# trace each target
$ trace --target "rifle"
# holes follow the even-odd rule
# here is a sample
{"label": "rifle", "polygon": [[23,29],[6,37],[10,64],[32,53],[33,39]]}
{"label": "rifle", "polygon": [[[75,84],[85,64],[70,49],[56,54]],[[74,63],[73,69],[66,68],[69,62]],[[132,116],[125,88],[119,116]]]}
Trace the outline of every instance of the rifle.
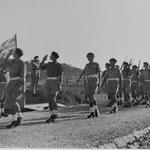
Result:
{"label": "rifle", "polygon": [[138,66],[137,70],[138,69],[139,72],[140,66],[141,61],[139,60]]}
{"label": "rifle", "polygon": [[125,58],[125,59],[122,64],[120,70],[122,70],[123,64],[126,60],[127,59],[127,55]]}

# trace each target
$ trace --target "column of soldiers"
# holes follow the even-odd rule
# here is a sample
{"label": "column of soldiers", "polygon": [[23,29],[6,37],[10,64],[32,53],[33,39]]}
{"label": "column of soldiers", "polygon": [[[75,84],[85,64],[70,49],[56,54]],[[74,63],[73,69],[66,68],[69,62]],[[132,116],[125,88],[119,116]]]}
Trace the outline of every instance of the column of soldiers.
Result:
{"label": "column of soldiers", "polygon": [[[85,93],[88,100],[89,100],[90,112],[87,118],[93,118],[99,116],[99,112],[97,104],[96,94],[99,87],[103,87],[107,93],[110,103],[107,105],[111,107],[110,113],[118,113],[118,104],[123,104],[123,107],[131,107],[131,104],[138,105],[142,98],[142,104],[145,104],[146,107],[150,107],[150,71],[149,64],[146,62],[143,63],[143,68],[139,71],[139,66],[133,65],[127,62],[123,62],[123,69],[116,65],[117,61],[115,58],[111,58],[108,63],[105,64],[106,70],[102,74],[102,80],[101,77],[101,73],[100,68],[98,63],[94,61],[95,55],[91,52],[87,54],[88,63],[86,64],[84,69],[77,81],[77,85],[81,78],[83,78],[85,83]],[[26,89],[26,70],[25,63],[20,59],[24,52],[18,48],[13,52],[9,52],[8,56],[1,62],[0,81],[1,94],[0,92],[2,106],[11,110],[12,119],[11,123],[6,128],[13,128],[20,125],[23,117],[21,111],[19,103],[21,96],[25,93]],[[57,115],[57,102],[56,97],[61,87],[63,76],[63,68],[61,64],[57,62],[59,55],[58,53],[53,51],[50,56],[50,61],[47,63],[44,62],[47,60],[48,55],[45,55],[40,63],[37,56],[34,58],[35,62],[32,62],[34,74],[39,80],[39,69],[46,71],[47,76],[45,86],[45,96],[49,105],[49,109],[50,115],[46,122],[47,123],[55,122]],[[8,84],[5,79],[1,75],[6,73],[5,70],[8,68],[10,76],[10,80]],[[38,80],[33,80],[32,86],[33,94],[36,94],[37,88]],[[13,54],[14,59],[10,60],[8,59]],[[1,115],[6,116],[2,109]]]}
{"label": "column of soldiers", "polygon": [[144,62],[141,70],[139,70],[139,66],[133,64],[131,69],[131,64],[127,62],[123,62],[123,69],[119,69],[115,64],[117,61],[117,60],[113,58],[109,60],[109,63],[106,63],[105,68],[106,66],[106,70],[103,72],[102,77],[102,82],[101,86],[103,86],[105,87],[105,91],[107,91],[108,99],[111,102],[106,106],[110,107],[109,106],[113,107],[111,112],[117,112],[118,107],[117,104],[124,104],[123,105],[123,107],[131,107],[131,105],[145,104],[145,107],[150,107],[150,68],[148,62]]}

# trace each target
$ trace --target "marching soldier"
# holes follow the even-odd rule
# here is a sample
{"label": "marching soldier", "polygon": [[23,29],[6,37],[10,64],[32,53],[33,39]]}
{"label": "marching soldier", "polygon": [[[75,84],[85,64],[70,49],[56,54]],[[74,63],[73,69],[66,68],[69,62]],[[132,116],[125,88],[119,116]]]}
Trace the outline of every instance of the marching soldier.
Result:
{"label": "marching soldier", "polygon": [[131,95],[133,99],[133,105],[138,105],[139,103],[139,98],[138,100],[139,96],[139,74],[138,67],[135,65],[133,65],[131,70],[131,74],[130,79],[131,77]]}
{"label": "marching soldier", "polygon": [[116,97],[119,87],[120,85],[121,87],[121,76],[120,71],[117,67],[116,69],[115,63],[116,65],[117,60],[113,58],[112,58],[109,60],[110,64],[110,68],[102,83],[103,86],[103,82],[106,80],[107,80],[108,90],[108,95],[112,102],[112,108],[110,112],[110,113],[114,113],[118,112],[117,98]]}
{"label": "marching soldier", "polygon": [[49,119],[46,120],[46,123],[54,122],[57,117],[57,106],[56,97],[58,93],[58,92],[61,88],[62,81],[63,75],[63,69],[61,64],[57,62],[57,60],[59,57],[58,53],[53,51],[51,54],[50,58],[51,62],[45,63],[44,63],[47,59],[48,55],[45,55],[43,58],[42,62],[40,63],[40,67],[42,70],[46,70],[47,78],[45,85],[45,88],[46,92],[45,90],[46,94],[45,92],[46,99],[47,99],[49,103],[50,115]]}
{"label": "marching soldier", "polygon": [[[107,92],[108,88],[107,85],[107,81],[104,82],[102,81],[103,83],[103,88],[106,93],[107,93],[108,99],[109,102],[107,106],[110,107],[112,105],[112,101],[110,101],[110,99],[108,95],[108,90]],[[103,80],[107,74],[110,68],[110,64],[108,63],[106,63],[105,66],[106,70],[103,71],[102,76],[102,80]]]}
{"label": "marching soldier", "polygon": [[34,95],[38,94],[37,93],[38,82],[40,77],[40,72],[39,68],[40,64],[39,60],[39,56],[35,56],[33,60],[31,62],[32,67],[31,78],[31,86],[33,94]]}
{"label": "marching soldier", "polygon": [[0,103],[1,107],[0,118],[2,116],[7,117],[8,116],[4,111],[5,96],[5,93],[6,87],[8,83],[8,82],[7,67],[6,67],[2,65],[0,69]]}
{"label": "marching soldier", "polygon": [[9,128],[13,128],[19,125],[20,125],[21,121],[23,117],[21,111],[19,101],[22,97],[25,92],[26,87],[25,83],[26,73],[26,68],[24,62],[20,59],[23,54],[23,51],[21,49],[17,48],[16,49],[13,54],[14,59],[10,60],[8,60],[9,56],[13,53],[11,52],[10,51],[5,61],[4,60],[4,65],[8,66],[10,77],[10,83],[9,81],[8,85],[6,89],[6,93],[5,96],[6,100],[5,104],[5,108],[9,108],[11,110],[12,118],[12,122],[6,127]]}
{"label": "marching soldier", "polygon": [[131,106],[130,101],[130,92],[129,94],[130,88],[130,71],[129,64],[127,62],[123,62],[123,70],[121,71],[122,81],[122,91],[124,98],[124,103],[123,107],[130,107]]}
{"label": "marching soldier", "polygon": [[87,84],[86,82],[87,89],[88,90],[86,90],[89,101],[90,109],[90,113],[87,117],[87,118],[98,117],[99,113],[97,104],[95,96],[95,94],[99,85],[100,85],[100,71],[99,64],[95,62],[94,61],[94,57],[95,57],[93,53],[88,53],[87,56],[87,58],[89,62],[85,67],[78,80],[77,81],[77,85],[78,83],[83,76],[85,76],[86,80]]}
{"label": "marching soldier", "polygon": [[143,88],[144,98],[146,101],[146,107],[150,107],[150,98],[149,100],[150,96],[150,75],[149,64],[146,62],[144,62],[143,65],[144,69],[141,70],[141,81],[143,84]]}

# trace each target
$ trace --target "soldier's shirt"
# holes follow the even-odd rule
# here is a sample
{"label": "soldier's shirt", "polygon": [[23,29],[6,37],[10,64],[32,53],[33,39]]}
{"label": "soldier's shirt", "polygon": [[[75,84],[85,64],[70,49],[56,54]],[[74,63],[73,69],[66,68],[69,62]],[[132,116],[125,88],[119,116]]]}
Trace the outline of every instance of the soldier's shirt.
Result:
{"label": "soldier's shirt", "polygon": [[83,71],[85,75],[85,76],[97,74],[100,72],[99,64],[95,62],[90,63],[86,64],[86,65]]}
{"label": "soldier's shirt", "polygon": [[138,81],[139,79],[139,72],[137,71],[131,70],[131,81]]}
{"label": "soldier's shirt", "polygon": [[61,64],[59,63],[52,62],[48,62],[48,63],[41,64],[40,67],[42,70],[46,70],[46,73],[48,77],[56,77],[61,76],[63,72],[63,68]]}
{"label": "soldier's shirt", "polygon": [[40,64],[41,63],[36,62],[33,60],[31,61],[32,69],[33,70],[39,70]]}
{"label": "soldier's shirt", "polygon": [[144,80],[150,80],[150,70],[143,69],[142,71],[141,69],[141,79]]}
{"label": "soldier's shirt", "polygon": [[107,75],[107,79],[110,78],[120,78],[121,76],[120,72],[118,68],[110,68],[108,71]]}
{"label": "soldier's shirt", "polygon": [[13,59],[6,62],[7,67],[8,66],[10,77],[20,77],[24,79],[26,76],[26,67],[24,62],[20,59]]}
{"label": "soldier's shirt", "polygon": [[129,76],[130,70],[128,74],[126,70],[123,70],[121,71],[122,79],[129,79]]}

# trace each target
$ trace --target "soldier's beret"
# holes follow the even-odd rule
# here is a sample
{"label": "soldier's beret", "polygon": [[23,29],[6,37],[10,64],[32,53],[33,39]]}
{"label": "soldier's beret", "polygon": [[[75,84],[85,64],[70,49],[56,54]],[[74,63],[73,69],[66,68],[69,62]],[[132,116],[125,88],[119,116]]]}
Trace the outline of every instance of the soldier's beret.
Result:
{"label": "soldier's beret", "polygon": [[23,54],[23,50],[19,48],[16,48],[15,52],[17,53],[20,58]]}
{"label": "soldier's beret", "polygon": [[138,68],[137,65],[133,65],[132,68]]}
{"label": "soldier's beret", "polygon": [[53,55],[57,60],[59,58],[59,54],[56,52],[54,51],[50,54]]}
{"label": "soldier's beret", "polygon": [[117,63],[116,62],[118,61],[114,58],[112,58],[108,61],[111,62]]}
{"label": "soldier's beret", "polygon": [[123,65],[129,65],[127,61],[126,63],[124,60]]}
{"label": "soldier's beret", "polygon": [[94,57],[94,53],[91,52],[87,54],[87,57],[91,56]]}
{"label": "soldier's beret", "polygon": [[150,64],[148,62],[144,62],[143,64],[148,66]]}
{"label": "soldier's beret", "polygon": [[40,57],[39,56],[36,56],[32,59],[36,59]]}

